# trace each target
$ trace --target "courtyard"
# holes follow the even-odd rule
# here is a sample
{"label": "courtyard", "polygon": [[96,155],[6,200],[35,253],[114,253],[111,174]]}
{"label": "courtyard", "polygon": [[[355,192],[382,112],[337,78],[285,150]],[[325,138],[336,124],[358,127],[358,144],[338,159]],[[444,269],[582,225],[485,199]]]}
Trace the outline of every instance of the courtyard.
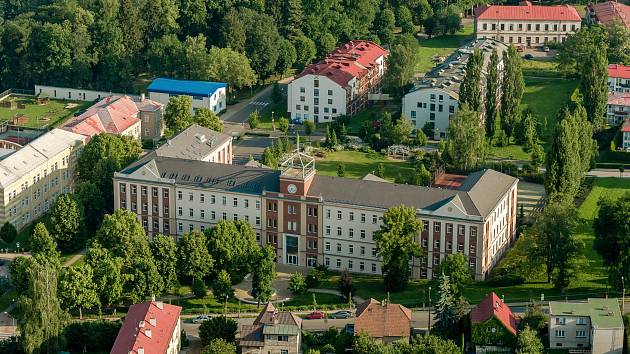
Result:
{"label": "courtyard", "polygon": [[36,128],[55,127],[77,112],[89,106],[90,102],[80,102],[61,100],[48,100],[39,104],[34,97],[18,96],[12,95],[0,101],[0,122],[8,122],[11,124],[31,128]]}

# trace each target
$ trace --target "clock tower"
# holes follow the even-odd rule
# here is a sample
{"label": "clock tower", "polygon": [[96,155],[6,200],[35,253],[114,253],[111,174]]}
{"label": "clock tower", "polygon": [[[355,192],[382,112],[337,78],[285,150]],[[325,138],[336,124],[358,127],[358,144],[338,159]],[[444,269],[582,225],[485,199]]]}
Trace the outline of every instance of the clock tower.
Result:
{"label": "clock tower", "polygon": [[314,158],[300,151],[299,141],[295,152],[281,164],[280,185],[280,190],[279,192],[288,196],[302,197],[306,197],[310,186],[316,173]]}

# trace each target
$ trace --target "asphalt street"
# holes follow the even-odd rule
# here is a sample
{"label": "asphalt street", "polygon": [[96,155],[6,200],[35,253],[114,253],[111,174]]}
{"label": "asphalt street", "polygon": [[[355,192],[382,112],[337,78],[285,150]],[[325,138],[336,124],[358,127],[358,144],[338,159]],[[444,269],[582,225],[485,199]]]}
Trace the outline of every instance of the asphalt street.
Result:
{"label": "asphalt street", "polygon": [[272,87],[268,86],[249,99],[241,101],[237,104],[233,105],[227,107],[227,111],[220,117],[223,121],[231,123],[243,123],[247,121],[250,114],[256,110],[261,111],[271,103],[271,97]]}

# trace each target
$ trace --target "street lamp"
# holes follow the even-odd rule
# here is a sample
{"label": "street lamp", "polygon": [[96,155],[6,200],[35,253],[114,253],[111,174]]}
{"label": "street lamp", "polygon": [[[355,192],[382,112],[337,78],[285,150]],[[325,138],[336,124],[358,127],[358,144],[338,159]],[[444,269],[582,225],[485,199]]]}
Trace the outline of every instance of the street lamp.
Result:
{"label": "street lamp", "polygon": [[228,297],[229,297],[226,293],[225,297],[224,308],[224,316],[227,316],[227,305]]}
{"label": "street lamp", "polygon": [[428,310],[429,314],[428,319],[428,330],[430,333],[431,329],[431,298],[430,296],[431,288],[429,285],[428,290]]}
{"label": "street lamp", "polygon": [[622,316],[624,315],[625,311],[625,287],[624,276],[621,276],[622,286]]}
{"label": "street lamp", "polygon": [[[2,313],[4,314],[11,318],[12,322],[12,326],[15,327],[15,322],[15,318],[13,317],[5,311],[5,312]],[[14,327],[14,332],[15,330],[15,329]]]}

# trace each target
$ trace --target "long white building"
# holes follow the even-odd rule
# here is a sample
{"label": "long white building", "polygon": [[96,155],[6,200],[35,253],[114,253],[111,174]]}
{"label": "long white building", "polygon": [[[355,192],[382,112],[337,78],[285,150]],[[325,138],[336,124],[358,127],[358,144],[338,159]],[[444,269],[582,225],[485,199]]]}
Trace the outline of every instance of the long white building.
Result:
{"label": "long white building", "polygon": [[[411,119],[414,128],[422,129],[427,124],[433,124],[433,139],[443,139],[447,137],[448,128],[451,117],[459,111],[459,89],[462,81],[465,76],[466,65],[470,56],[476,48],[481,50],[484,56],[481,88],[485,87],[485,76],[492,51],[496,49],[499,56],[498,71],[502,73],[504,66],[502,53],[508,48],[505,44],[493,39],[480,39],[458,49],[441,64],[428,73],[421,79],[415,83],[413,89],[403,97],[402,114]],[[483,109],[480,113],[483,119]]]}
{"label": "long white building", "polygon": [[386,68],[387,51],[372,41],[356,40],[349,42],[334,50],[322,61],[309,65],[289,84],[287,93],[288,101],[287,111],[292,121],[300,121],[329,122],[342,115],[352,116],[365,108],[368,101],[368,94],[380,92],[380,82]]}
{"label": "long white building", "polygon": [[333,269],[369,274],[381,274],[382,266],[373,235],[381,227],[383,214],[391,207],[403,204],[414,208],[424,228],[415,238],[423,250],[422,256],[411,261],[412,276],[416,278],[431,278],[435,269],[449,254],[462,253],[467,257],[476,279],[484,279],[515,239],[516,217],[517,179],[492,170],[479,171],[468,176],[459,189],[454,190],[316,175],[314,159],[300,152],[285,162],[281,170],[258,168],[158,156],[151,153],[114,175],[115,207],[135,212],[150,235],[165,234],[178,238],[194,229],[206,230],[220,220],[245,220],[254,227],[260,245],[272,245],[276,249],[278,263],[309,267],[324,264]]}

